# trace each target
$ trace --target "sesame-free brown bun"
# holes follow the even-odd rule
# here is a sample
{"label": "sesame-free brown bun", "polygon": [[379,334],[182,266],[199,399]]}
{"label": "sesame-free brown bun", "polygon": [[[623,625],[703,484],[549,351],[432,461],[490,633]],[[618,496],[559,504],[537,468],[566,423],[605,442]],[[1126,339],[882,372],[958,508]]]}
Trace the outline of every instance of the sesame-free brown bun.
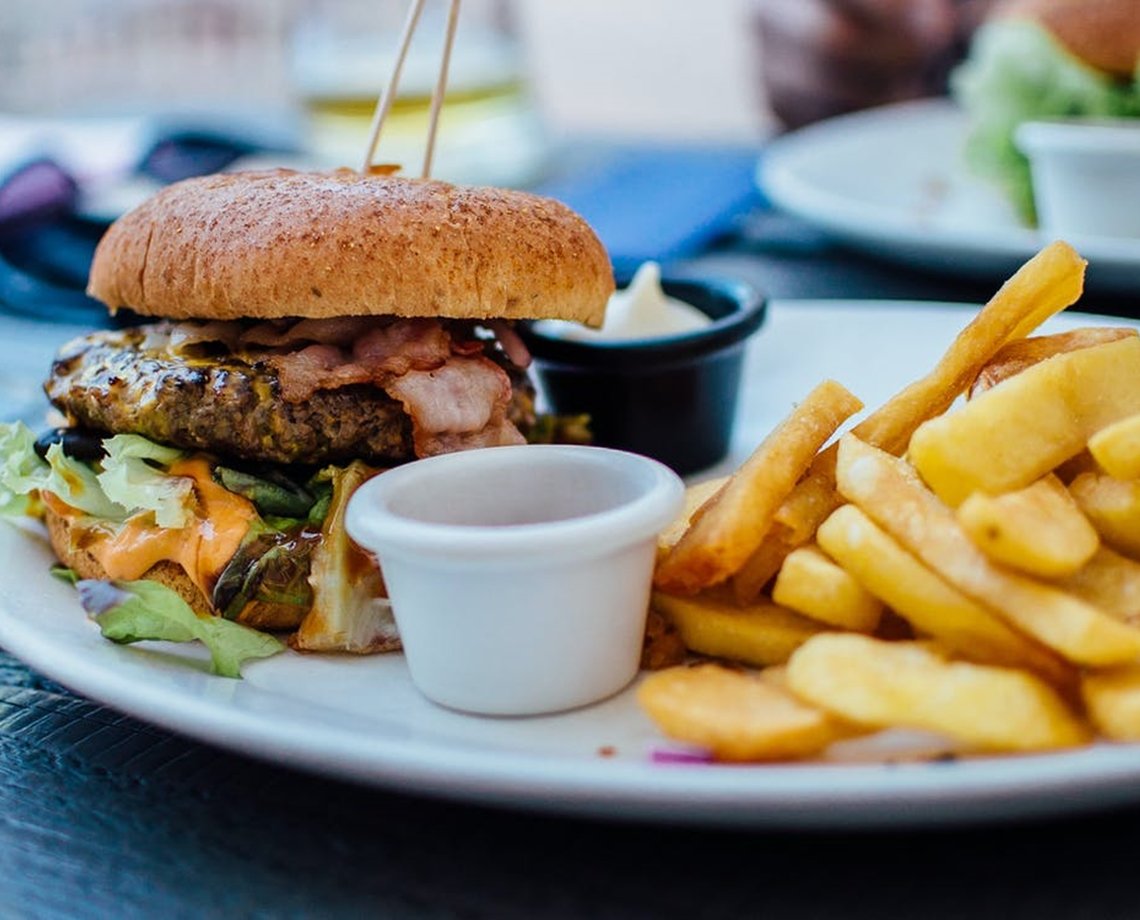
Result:
{"label": "sesame-free brown bun", "polygon": [[1140,0],[1008,0],[997,10],[998,14],[1032,19],[1049,31],[1065,49],[1091,67],[1120,78],[1132,78],[1140,53]]}
{"label": "sesame-free brown bun", "polygon": [[87,292],[114,310],[126,306],[141,314],[176,319],[226,319],[365,315],[434,316],[475,319],[561,318],[599,326],[614,283],[608,254],[584,219],[558,201],[523,192],[390,176],[365,177],[345,169],[323,174],[277,170],[213,175],[174,183],[115,222],[100,241],[92,265]]}
{"label": "sesame-free brown bun", "polygon": [[[103,567],[89,551],[83,548],[75,537],[73,520],[58,514],[50,508],[44,510],[44,519],[52,549],[60,562],[83,579],[106,580],[108,576]],[[201,616],[213,613],[208,602],[179,564],[169,561],[161,561],[149,569],[145,574],[146,579],[158,582],[175,591]]]}

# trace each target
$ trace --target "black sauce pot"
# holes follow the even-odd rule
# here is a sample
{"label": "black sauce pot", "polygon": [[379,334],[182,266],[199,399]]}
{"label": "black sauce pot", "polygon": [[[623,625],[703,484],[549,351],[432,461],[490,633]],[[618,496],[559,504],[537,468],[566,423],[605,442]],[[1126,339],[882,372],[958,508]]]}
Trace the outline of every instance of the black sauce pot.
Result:
{"label": "black sauce pot", "polygon": [[661,285],[666,295],[691,304],[714,320],[705,328],[677,335],[614,341],[573,341],[542,334],[533,323],[522,324],[519,331],[533,355],[537,381],[551,411],[561,414],[589,414],[595,444],[637,452],[658,459],[683,475],[707,468],[724,457],[730,444],[747,339],[764,321],[766,304],[759,292],[745,282],[721,278],[664,278]]}

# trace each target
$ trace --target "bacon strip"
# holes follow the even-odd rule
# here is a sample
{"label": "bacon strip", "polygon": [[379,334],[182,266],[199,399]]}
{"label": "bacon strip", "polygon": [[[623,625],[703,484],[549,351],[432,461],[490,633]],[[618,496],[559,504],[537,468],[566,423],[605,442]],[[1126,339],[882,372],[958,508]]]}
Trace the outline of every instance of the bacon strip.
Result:
{"label": "bacon strip", "polygon": [[374,328],[390,322],[387,317],[361,316],[347,316],[319,319],[302,319],[287,325],[272,320],[259,323],[241,334],[241,344],[277,348],[292,347],[307,343],[330,345],[347,348]]}
{"label": "bacon strip", "polygon": [[[318,320],[304,319],[287,325],[279,321],[264,321],[240,333],[237,323],[178,324],[175,328],[180,345],[201,341],[220,341],[237,350],[279,349],[260,358],[276,373],[283,400],[300,404],[317,392],[360,384],[377,385],[402,404],[412,421],[415,455],[424,456],[476,447],[523,443],[524,439],[507,417],[512,391],[511,379],[501,366],[484,355],[484,346],[464,324],[450,327],[433,318],[347,317]],[[486,325],[494,331],[508,359],[521,368],[530,363],[526,348],[506,323],[491,321]]]}
{"label": "bacon strip", "polygon": [[512,389],[509,377],[503,369],[485,357],[454,357],[444,365],[432,371],[411,371],[387,385],[388,393],[402,402],[413,423],[413,436],[416,455],[421,457],[471,448],[524,443],[525,439],[506,417]]}

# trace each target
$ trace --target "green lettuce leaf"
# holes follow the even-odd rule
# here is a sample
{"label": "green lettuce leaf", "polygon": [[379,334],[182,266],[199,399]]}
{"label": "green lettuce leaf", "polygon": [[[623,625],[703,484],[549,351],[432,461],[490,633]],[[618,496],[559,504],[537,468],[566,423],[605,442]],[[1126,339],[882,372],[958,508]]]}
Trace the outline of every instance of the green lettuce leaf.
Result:
{"label": "green lettuce leaf", "polygon": [[95,472],[86,464],[67,456],[58,443],[50,445],[44,461],[34,450],[35,436],[23,422],[0,424],[0,513],[23,514],[27,508],[27,495],[34,490],[50,491],[68,504],[88,514],[113,520],[122,520],[128,515],[125,508],[107,497],[97,480]]}
{"label": "green lettuce leaf", "polygon": [[0,424],[0,514],[7,516],[21,516],[26,513],[28,505],[27,492],[39,487],[35,483],[47,477],[47,466],[34,451],[34,436],[23,422]]}
{"label": "green lettuce leaf", "polygon": [[213,672],[221,676],[239,679],[241,666],[245,660],[268,657],[284,650],[284,645],[275,637],[218,617],[199,617],[178,594],[160,583],[148,580],[119,581],[79,580],[76,585],[83,607],[99,626],[103,636],[117,643],[127,644],[145,640],[160,640],[178,642],[201,641],[210,652]]}
{"label": "green lettuce leaf", "polygon": [[189,518],[188,503],[193,484],[191,478],[169,475],[163,470],[183,455],[183,451],[157,444],[139,435],[119,434],[104,440],[103,445],[107,455],[101,462],[101,470],[96,477],[106,498],[131,511],[148,510],[154,511],[156,523],[161,527],[178,528],[186,526]]}
{"label": "green lettuce leaf", "polygon": [[182,451],[157,444],[137,435],[117,435],[102,442],[107,453],[96,467],[67,455],[59,443],[51,444],[43,460],[35,451],[35,436],[23,422],[0,425],[0,514],[15,515],[26,513],[28,506],[27,494],[35,490],[51,492],[67,504],[92,516],[111,521],[122,521],[138,511],[153,511],[159,526],[175,528],[185,526],[189,518],[188,504],[194,486],[189,477],[167,475],[164,468],[183,455]]}

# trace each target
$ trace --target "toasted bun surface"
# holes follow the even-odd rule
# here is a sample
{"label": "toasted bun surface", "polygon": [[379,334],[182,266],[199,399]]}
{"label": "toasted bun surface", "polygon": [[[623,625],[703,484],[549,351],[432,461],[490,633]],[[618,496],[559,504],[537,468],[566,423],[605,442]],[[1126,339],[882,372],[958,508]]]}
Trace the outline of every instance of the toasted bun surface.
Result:
{"label": "toasted bun surface", "polygon": [[1140,3],[1135,0],[1010,0],[999,9],[1000,14],[1032,19],[1049,31],[1070,53],[1090,66],[1117,77],[1128,78],[1133,76],[1140,53]]}
{"label": "toasted bun surface", "polygon": [[151,317],[223,319],[360,315],[441,316],[452,318],[563,318],[600,326],[614,284],[609,259],[597,237],[581,217],[558,201],[522,192],[493,188],[461,187],[434,180],[361,176],[348,170],[317,174],[277,170],[213,175],[173,184],[115,222],[98,244],[87,291],[113,310],[124,306]]}
{"label": "toasted bun surface", "polygon": [[[45,520],[52,548],[60,562],[85,579],[106,579],[108,574],[91,553],[81,547],[74,537],[72,520],[57,514],[48,507],[45,511]],[[151,567],[142,577],[161,583],[178,594],[200,615],[208,615],[213,613],[209,602],[179,565],[169,561],[162,561]]]}

